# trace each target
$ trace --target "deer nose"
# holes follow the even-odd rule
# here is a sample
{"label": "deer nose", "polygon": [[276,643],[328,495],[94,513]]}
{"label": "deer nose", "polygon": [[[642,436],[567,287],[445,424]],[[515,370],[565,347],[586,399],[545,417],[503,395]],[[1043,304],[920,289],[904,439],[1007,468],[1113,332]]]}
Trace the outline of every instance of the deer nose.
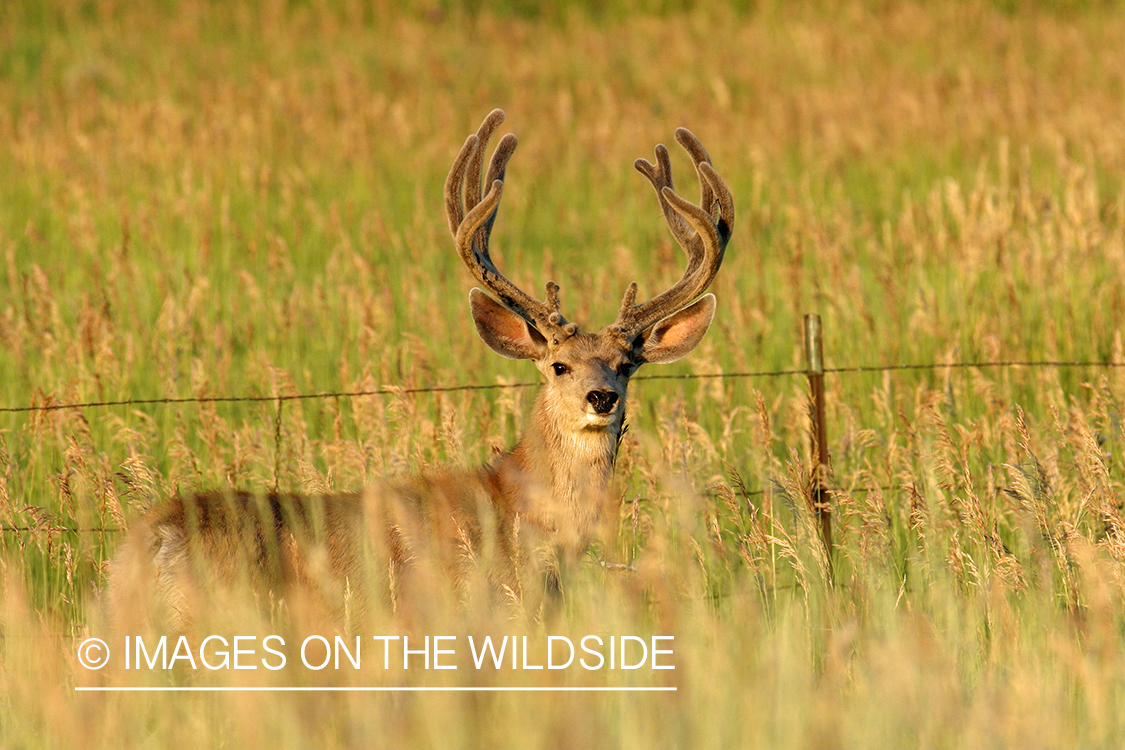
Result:
{"label": "deer nose", "polygon": [[598,414],[608,414],[613,408],[619,396],[616,392],[609,390],[594,390],[587,393],[587,400]]}

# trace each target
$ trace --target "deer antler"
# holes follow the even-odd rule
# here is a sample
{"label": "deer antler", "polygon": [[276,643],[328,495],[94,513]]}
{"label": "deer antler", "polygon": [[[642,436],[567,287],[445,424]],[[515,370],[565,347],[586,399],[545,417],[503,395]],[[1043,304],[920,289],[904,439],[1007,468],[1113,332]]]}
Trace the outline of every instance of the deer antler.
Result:
{"label": "deer antler", "polygon": [[705,292],[720,268],[726,246],[733,230],[734,216],[733,200],[727,187],[714,169],[706,152],[699,140],[685,128],[675,130],[675,138],[692,159],[701,183],[700,205],[692,204],[674,191],[668,151],[662,143],[655,147],[656,165],[639,158],[635,163],[635,168],[649,179],[657,193],[662,211],[672,235],[681,246],[689,260],[682,278],[668,290],[639,305],[635,305],[637,286],[634,281],[627,287],[615,325],[625,338],[631,338],[662,319],[685,307]]}
{"label": "deer antler", "polygon": [[489,240],[502,192],[506,166],[517,145],[516,137],[509,133],[502,138],[492,156],[484,185],[488,185],[488,191],[482,196],[482,174],[485,151],[489,140],[504,119],[503,110],[495,109],[484,120],[476,133],[469,136],[451,167],[444,189],[447,216],[459,255],[477,281],[506,307],[532,325],[548,339],[566,338],[577,332],[576,324],[568,323],[559,311],[559,286],[550,280],[546,286],[546,302],[535,299],[507,279],[496,267],[489,254]]}

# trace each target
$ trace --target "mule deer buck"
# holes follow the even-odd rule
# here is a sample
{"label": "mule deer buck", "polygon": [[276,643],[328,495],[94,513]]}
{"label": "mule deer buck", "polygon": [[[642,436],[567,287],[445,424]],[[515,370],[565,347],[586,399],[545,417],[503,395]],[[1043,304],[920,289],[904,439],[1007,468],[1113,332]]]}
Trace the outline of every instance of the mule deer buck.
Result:
{"label": "mule deer buck", "polygon": [[693,350],[707,331],[715,309],[715,296],[706,292],[720,267],[734,222],[732,198],[697,138],[684,128],[675,137],[691,158],[702,186],[699,206],[674,192],[668,152],[662,144],[656,147],[656,164],[638,158],[635,166],[652,183],[669,230],[688,256],[685,272],[674,286],[638,305],[636,282],[627,287],[615,322],[597,332],[584,332],[560,312],[559,286],[548,281],[544,300],[536,299],[509,281],[493,263],[488,244],[516,139],[509,133],[498,142],[482,185],[486,146],[505,115],[497,109],[470,135],[454,161],[445,185],[445,208],[458,255],[481,286],[469,294],[470,311],[480,338],[501,357],[533,360],[544,380],[519,444],[480,469],[439,471],[381,483],[356,493],[318,496],[216,492],[176,498],[156,507],[132,529],[111,570],[110,609],[116,615],[148,600],[172,627],[184,627],[201,608],[217,606],[209,597],[238,580],[282,598],[311,598],[340,618],[351,592],[367,588],[396,603],[426,564],[461,586],[473,560],[484,560],[487,589],[519,597],[523,580],[557,581],[557,562],[577,557],[591,541],[606,501],[618,442],[623,430],[627,384],[641,364],[673,362]]}

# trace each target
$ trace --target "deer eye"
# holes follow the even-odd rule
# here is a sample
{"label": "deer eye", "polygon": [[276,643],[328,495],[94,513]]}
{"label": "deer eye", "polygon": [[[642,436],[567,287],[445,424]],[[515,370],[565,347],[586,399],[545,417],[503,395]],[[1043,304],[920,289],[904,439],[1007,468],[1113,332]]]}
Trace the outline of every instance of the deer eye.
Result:
{"label": "deer eye", "polygon": [[564,375],[570,371],[570,369],[567,365],[557,362],[551,365],[556,376],[560,376]]}
{"label": "deer eye", "polygon": [[629,377],[636,370],[636,366],[629,362],[622,362],[617,368],[617,373],[622,376]]}

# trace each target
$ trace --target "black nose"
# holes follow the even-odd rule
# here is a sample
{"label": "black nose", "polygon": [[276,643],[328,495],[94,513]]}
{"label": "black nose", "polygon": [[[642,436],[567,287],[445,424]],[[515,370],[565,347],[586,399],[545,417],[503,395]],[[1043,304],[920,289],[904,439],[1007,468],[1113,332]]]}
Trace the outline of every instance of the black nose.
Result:
{"label": "black nose", "polygon": [[618,397],[617,392],[606,390],[590,391],[587,395],[587,400],[598,414],[607,414],[613,409]]}

